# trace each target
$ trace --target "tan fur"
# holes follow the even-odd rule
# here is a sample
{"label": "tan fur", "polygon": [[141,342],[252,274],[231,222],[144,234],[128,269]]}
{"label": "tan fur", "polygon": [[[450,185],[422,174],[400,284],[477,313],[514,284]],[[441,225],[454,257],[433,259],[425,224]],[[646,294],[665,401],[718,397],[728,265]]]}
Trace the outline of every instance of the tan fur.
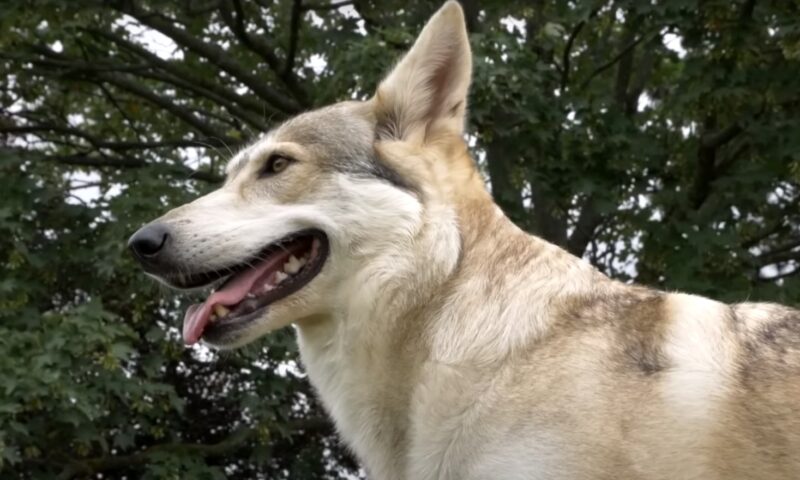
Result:
{"label": "tan fur", "polygon": [[[374,480],[479,479],[800,479],[800,311],[772,304],[725,305],[708,299],[617,283],[559,248],[519,230],[493,202],[462,138],[471,61],[461,8],[451,0],[433,17],[412,49],[367,102],[349,102],[302,115],[280,127],[236,157],[229,166],[229,180],[222,189],[163,217],[175,228],[175,239],[218,237],[203,249],[186,242],[186,261],[216,267],[309,224],[325,230],[331,240],[331,255],[321,273],[307,287],[276,303],[242,336],[218,347],[234,347],[292,322],[297,326],[302,358],[311,380],[341,434]],[[298,161],[275,179],[262,180],[256,175],[270,153],[284,149]],[[201,223],[213,211],[215,223]]]}

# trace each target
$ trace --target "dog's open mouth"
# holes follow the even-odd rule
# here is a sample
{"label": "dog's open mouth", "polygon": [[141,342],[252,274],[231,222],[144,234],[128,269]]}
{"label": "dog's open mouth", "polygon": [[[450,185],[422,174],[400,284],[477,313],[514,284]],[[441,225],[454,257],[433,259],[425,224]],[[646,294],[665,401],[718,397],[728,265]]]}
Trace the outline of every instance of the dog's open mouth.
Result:
{"label": "dog's open mouth", "polygon": [[190,305],[184,318],[183,335],[185,343],[189,345],[196,343],[201,337],[211,340],[225,336],[229,332],[240,329],[259,317],[269,305],[294,293],[310,282],[320,271],[328,255],[328,243],[326,235],[317,229],[297,233],[269,246],[257,257],[240,265],[231,267],[228,271],[236,271],[221,286],[211,293],[203,303]]}

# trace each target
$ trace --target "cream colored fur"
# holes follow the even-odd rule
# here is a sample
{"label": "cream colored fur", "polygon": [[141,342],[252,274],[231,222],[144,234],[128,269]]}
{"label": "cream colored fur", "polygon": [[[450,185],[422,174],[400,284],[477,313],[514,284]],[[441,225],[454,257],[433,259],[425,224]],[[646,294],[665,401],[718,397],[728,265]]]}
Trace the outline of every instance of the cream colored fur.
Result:
{"label": "cream colored fur", "polygon": [[[277,129],[232,160],[227,183],[217,192],[171,212],[161,219],[173,227],[187,264],[221,268],[294,231],[310,227],[323,229],[330,239],[331,253],[321,273],[307,287],[276,303],[240,339],[218,347],[231,348],[291,323],[296,324],[303,364],[342,437],[374,480],[583,479],[800,479],[800,313],[770,304],[727,305],[695,296],[654,291],[611,281],[581,260],[516,228],[495,206],[462,140],[470,66],[470,51],[461,8],[451,0],[430,21],[415,44],[368,102],[350,102],[302,115]],[[375,169],[371,155],[408,184],[404,187],[327,164],[336,156]],[[269,152],[289,149],[298,160],[281,175],[261,180],[257,174]],[[215,241],[198,244],[196,236]]]}

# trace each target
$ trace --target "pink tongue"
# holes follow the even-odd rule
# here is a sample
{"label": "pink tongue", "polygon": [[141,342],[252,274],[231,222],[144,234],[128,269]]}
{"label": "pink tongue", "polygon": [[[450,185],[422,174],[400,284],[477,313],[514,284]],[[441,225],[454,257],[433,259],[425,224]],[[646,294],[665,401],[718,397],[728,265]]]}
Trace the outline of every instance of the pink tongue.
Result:
{"label": "pink tongue", "polygon": [[225,306],[235,305],[242,301],[261,277],[268,278],[267,272],[279,270],[290,254],[288,250],[278,255],[275,255],[255,266],[238,274],[224,285],[221,289],[213,293],[201,304],[194,304],[189,307],[185,315],[183,327],[183,336],[185,344],[192,345],[199,340],[208,322],[214,306],[218,304]]}

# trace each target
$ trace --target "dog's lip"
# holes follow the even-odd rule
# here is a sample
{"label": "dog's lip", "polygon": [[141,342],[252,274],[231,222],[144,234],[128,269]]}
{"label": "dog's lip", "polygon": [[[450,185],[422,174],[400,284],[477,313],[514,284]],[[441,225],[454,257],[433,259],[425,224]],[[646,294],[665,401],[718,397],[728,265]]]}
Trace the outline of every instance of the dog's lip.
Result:
{"label": "dog's lip", "polygon": [[313,280],[320,272],[328,256],[328,249],[327,242],[323,241],[315,258],[295,276],[288,279],[266,294],[250,299],[246,298],[238,304],[234,308],[228,316],[209,323],[204,329],[202,339],[211,343],[220,343],[219,340],[233,331],[238,330],[258,319],[275,301],[288,297],[301,289]]}
{"label": "dog's lip", "polygon": [[[212,343],[218,338],[258,318],[267,306],[300,290],[318,275],[327,259],[329,248],[328,239],[324,232],[316,229],[308,229],[290,235],[264,249],[262,254],[243,263],[243,268],[233,266],[227,271],[239,271],[242,275],[233,273],[217,279],[221,286],[202,303],[190,306],[184,321],[184,339],[187,344],[192,344],[201,338]],[[299,271],[273,286],[271,290],[259,293],[252,290],[257,286],[262,284],[259,276],[281,270],[275,266],[281,265],[292,251],[299,255],[303,248],[311,248],[312,252],[317,251]],[[212,321],[208,317],[217,304],[230,307],[230,313]]]}
{"label": "dog's lip", "polygon": [[182,272],[178,275],[160,274],[150,274],[154,277],[163,281],[171,288],[179,290],[201,290],[209,287],[218,290],[239,273],[252,267],[253,262],[263,259],[278,248],[279,244],[288,242],[299,237],[308,236],[314,236],[327,242],[327,236],[321,230],[312,228],[298,231],[268,245],[256,254],[237,264],[213,270],[196,273],[186,273]]}
{"label": "dog's lip", "polygon": [[266,305],[243,315],[209,323],[204,330],[202,337],[203,341],[211,345],[224,345],[226,342],[226,338],[230,338],[231,336],[244,329],[263,315],[270,306]]}
{"label": "dog's lip", "polygon": [[[156,275],[156,278],[160,278],[172,288],[180,290],[197,290],[210,287],[217,289],[221,287],[238,273],[248,268],[248,262],[243,262],[234,266],[198,273],[182,273],[178,276]],[[258,254],[252,257],[249,261],[267,255],[272,247],[267,247]]]}

